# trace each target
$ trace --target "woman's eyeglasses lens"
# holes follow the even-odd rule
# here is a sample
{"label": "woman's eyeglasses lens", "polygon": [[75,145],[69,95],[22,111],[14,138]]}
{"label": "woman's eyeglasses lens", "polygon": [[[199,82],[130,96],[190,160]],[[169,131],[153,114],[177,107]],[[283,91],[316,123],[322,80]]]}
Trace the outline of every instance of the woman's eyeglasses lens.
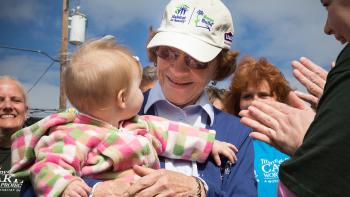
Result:
{"label": "woman's eyeglasses lens", "polygon": [[[168,61],[173,61],[177,59],[180,54],[168,48],[159,47],[155,49],[155,51],[156,55],[161,58]],[[185,54],[185,61],[186,65],[192,69],[204,69],[208,68],[209,64],[210,63],[204,63],[200,62]]]}

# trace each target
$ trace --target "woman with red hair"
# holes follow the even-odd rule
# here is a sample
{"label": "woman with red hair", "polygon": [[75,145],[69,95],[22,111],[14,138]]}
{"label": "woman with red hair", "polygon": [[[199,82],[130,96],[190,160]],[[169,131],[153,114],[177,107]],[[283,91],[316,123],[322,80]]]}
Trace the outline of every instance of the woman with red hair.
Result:
{"label": "woman with red hair", "polygon": [[[239,112],[248,108],[254,100],[260,99],[267,100],[273,100],[286,103],[289,92],[293,90],[292,89],[283,75],[277,67],[270,63],[265,58],[261,58],[257,60],[250,56],[246,56],[238,63],[238,67],[234,73],[234,77],[231,82],[229,91],[224,102],[224,109],[231,114],[238,116]],[[253,140],[255,156],[254,163],[255,174],[258,185],[258,197],[277,196],[278,171],[280,164],[288,158],[288,156],[266,143],[257,140]]]}

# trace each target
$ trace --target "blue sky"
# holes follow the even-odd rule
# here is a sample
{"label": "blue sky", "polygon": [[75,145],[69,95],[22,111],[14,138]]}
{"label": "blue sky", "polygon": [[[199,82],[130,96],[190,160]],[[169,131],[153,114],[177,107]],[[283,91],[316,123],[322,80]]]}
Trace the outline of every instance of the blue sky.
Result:
{"label": "blue sky", "polygon": [[[302,90],[301,86],[293,79],[290,62],[303,56],[309,57],[318,64],[329,70],[330,62],[334,61],[342,47],[332,36],[328,36],[323,33],[323,28],[326,17],[326,11],[318,0],[235,0],[224,0],[224,2],[231,10],[235,29],[232,49],[241,51],[241,57],[248,54],[258,57],[265,57],[280,68],[293,87]],[[87,39],[101,37],[108,34],[115,36],[118,42],[129,47],[134,54],[140,57],[141,63],[145,66],[149,64],[145,49],[149,26],[158,27],[165,6],[169,0],[149,0],[145,1],[133,0],[94,0],[70,0],[70,10],[79,4],[83,13],[87,15],[88,23],[86,34]],[[62,1],[24,0],[2,0],[0,10],[0,45],[39,50],[47,53],[54,58],[59,58],[61,39],[61,23]],[[27,90],[31,89],[28,95],[30,108],[44,108],[57,109],[59,104],[59,63],[54,63],[40,81],[33,87],[34,83],[51,63],[50,59],[40,54],[27,52],[4,49],[0,48],[0,75],[12,75],[22,82]],[[219,83],[219,87],[226,87],[229,80]],[[69,52],[73,53],[75,46],[69,45]]]}

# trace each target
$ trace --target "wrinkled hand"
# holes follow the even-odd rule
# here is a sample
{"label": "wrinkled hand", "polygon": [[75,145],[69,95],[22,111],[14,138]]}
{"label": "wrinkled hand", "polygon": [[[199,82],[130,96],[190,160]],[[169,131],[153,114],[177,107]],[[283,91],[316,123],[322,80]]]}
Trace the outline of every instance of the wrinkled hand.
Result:
{"label": "wrinkled hand", "polygon": [[133,169],[141,178],[136,181],[134,181],[128,191],[126,196],[146,197],[161,196],[195,196],[197,191],[197,185],[196,181],[194,177],[184,175],[184,174],[163,169],[156,170],[140,166],[134,166]]}
{"label": "wrinkled hand", "polygon": [[321,67],[316,64],[309,59],[304,57],[301,57],[299,61],[292,61],[293,73],[294,77],[306,88],[309,93],[309,94],[304,93],[300,92],[296,92],[297,95],[302,99],[309,103],[310,103],[313,108],[316,108],[319,100],[323,93],[323,90],[325,85],[328,72]]}
{"label": "wrinkled hand", "polygon": [[75,179],[77,180],[74,180],[70,183],[69,183],[65,189],[62,194],[62,197],[88,197],[91,191],[91,189],[84,181],[80,179]]}
{"label": "wrinkled hand", "polygon": [[238,160],[237,159],[236,153],[238,152],[238,149],[232,144],[226,142],[218,141],[220,140],[215,140],[213,144],[211,155],[212,155],[214,159],[216,164],[219,166],[221,166],[221,162],[220,155],[222,155],[226,157],[233,163],[234,163]]}
{"label": "wrinkled hand", "polygon": [[294,91],[295,94],[301,99],[310,104],[311,108],[315,110],[316,110],[319,100],[319,98],[315,96],[314,96],[311,94],[298,91]]}
{"label": "wrinkled hand", "polygon": [[113,180],[101,182],[99,185],[97,185],[93,194],[94,197],[107,197],[105,196],[112,197],[119,197],[124,196],[123,194],[127,191],[130,186],[130,183],[123,179],[115,179]]}
{"label": "wrinkled hand", "polygon": [[242,117],[241,122],[255,130],[249,135],[256,139],[270,144],[279,150],[289,155],[293,155],[298,147],[302,144],[303,139],[307,130],[314,118],[315,112],[309,107],[304,104],[302,100],[297,97],[294,92],[290,92],[288,97],[290,106],[276,101],[262,101],[264,100],[253,101],[251,106],[246,110],[242,111],[238,114]]}

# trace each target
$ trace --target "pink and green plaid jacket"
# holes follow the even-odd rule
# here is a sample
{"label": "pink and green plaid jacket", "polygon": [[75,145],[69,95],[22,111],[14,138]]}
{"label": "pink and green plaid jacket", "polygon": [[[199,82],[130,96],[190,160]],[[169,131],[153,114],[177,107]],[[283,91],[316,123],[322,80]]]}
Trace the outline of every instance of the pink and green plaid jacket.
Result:
{"label": "pink and green plaid jacket", "polygon": [[215,136],[215,131],[211,131],[201,128],[195,128],[186,124],[170,121],[166,119],[154,116],[137,116],[122,123],[119,129],[109,124],[90,117],[86,115],[66,112],[48,116],[35,124],[20,130],[12,136],[12,167],[11,172],[17,177],[30,177],[36,192],[40,196],[59,196],[71,181],[80,177],[91,177],[101,179],[110,179],[118,177],[133,176],[131,169],[133,165],[142,165],[156,169],[160,166],[157,154],[167,157],[204,162],[210,154]]}

